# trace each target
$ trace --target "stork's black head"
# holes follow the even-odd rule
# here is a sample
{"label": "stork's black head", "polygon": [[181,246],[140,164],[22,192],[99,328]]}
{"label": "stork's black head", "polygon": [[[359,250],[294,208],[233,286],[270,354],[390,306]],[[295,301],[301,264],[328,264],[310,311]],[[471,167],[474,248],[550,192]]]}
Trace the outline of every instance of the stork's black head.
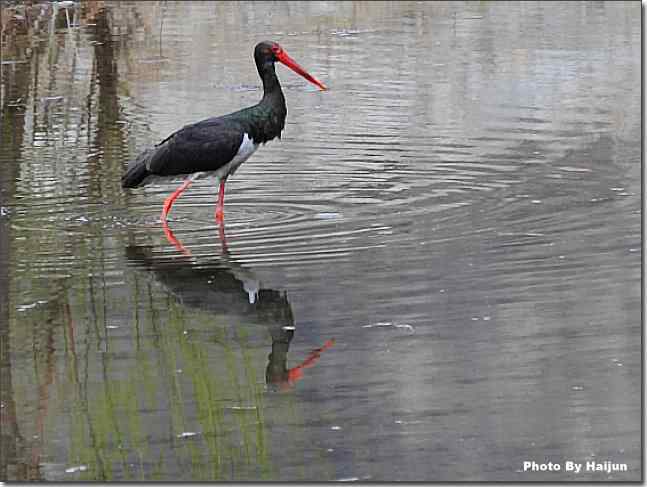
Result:
{"label": "stork's black head", "polygon": [[276,43],[269,41],[264,41],[257,44],[254,51],[254,57],[257,64],[263,64],[267,62],[273,63],[278,60],[275,53],[283,49]]}
{"label": "stork's black head", "polygon": [[260,75],[263,77],[263,72],[268,69],[273,69],[274,63],[278,61],[285,65],[303,77],[323,90],[327,89],[325,85],[308,73],[289,56],[277,42],[265,41],[256,45],[254,53],[255,61]]}

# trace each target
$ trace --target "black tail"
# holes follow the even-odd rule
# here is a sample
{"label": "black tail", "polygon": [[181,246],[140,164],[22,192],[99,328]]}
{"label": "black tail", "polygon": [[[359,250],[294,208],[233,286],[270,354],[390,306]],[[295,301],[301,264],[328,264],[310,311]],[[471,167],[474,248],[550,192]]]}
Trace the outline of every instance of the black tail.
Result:
{"label": "black tail", "polygon": [[133,188],[137,187],[151,174],[147,168],[147,164],[153,151],[150,149],[145,151],[133,162],[129,166],[126,173],[123,175],[121,180],[123,188]]}

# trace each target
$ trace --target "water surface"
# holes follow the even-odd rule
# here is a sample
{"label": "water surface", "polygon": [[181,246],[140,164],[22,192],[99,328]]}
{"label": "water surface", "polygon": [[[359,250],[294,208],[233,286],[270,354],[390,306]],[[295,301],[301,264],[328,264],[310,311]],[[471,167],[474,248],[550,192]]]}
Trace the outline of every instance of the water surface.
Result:
{"label": "water surface", "polygon": [[[510,480],[640,480],[641,474],[640,4],[615,2],[523,3],[349,2],[87,2],[65,10],[52,4],[2,5],[0,228],[2,371],[2,477],[11,480]],[[169,224],[175,246],[160,226],[159,211],[171,185],[124,192],[119,181],[129,160],[182,125],[255,103],[263,94],[252,59],[253,45],[266,38],[280,42],[290,55],[331,88],[322,93],[284,67],[277,68],[288,103],[288,118],[283,137],[262,147],[227,183],[225,239],[212,218],[218,189],[211,181],[198,182],[175,203]],[[524,461],[609,461],[628,464],[627,473],[522,472]]]}

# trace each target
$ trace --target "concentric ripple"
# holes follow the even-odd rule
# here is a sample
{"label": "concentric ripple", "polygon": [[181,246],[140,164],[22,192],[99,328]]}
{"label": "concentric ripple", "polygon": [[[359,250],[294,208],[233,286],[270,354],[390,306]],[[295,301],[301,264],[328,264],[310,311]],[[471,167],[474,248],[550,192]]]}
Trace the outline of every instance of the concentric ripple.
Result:
{"label": "concentric ripple", "polygon": [[[576,233],[596,242],[596,248],[606,249],[602,263],[638,244],[621,240],[608,226],[609,219],[634,227],[639,186],[627,178],[631,157],[621,140],[630,140],[640,123],[615,109],[636,102],[630,90],[613,96],[586,95],[580,83],[588,83],[602,93],[615,93],[615,85],[601,68],[592,71],[588,62],[607,59],[593,48],[586,62],[568,50],[537,49],[523,76],[505,74],[519,68],[513,55],[487,61],[471,32],[481,17],[464,17],[455,33],[466,38],[451,55],[428,39],[383,19],[375,26],[327,30],[317,49],[305,50],[287,34],[276,34],[295,58],[307,60],[307,68],[330,85],[330,91],[320,92],[278,67],[290,112],[282,139],[265,144],[227,183],[224,235],[213,219],[218,182],[201,179],[176,201],[168,224],[174,235],[191,254],[211,258],[226,250],[241,262],[255,266],[307,269],[308,265],[334,265],[385,258],[395,252],[407,257],[406,268],[428,260],[428,249],[477,243],[487,253],[501,257],[509,271],[526,272],[545,264],[555,278],[573,271],[573,267],[552,264],[554,258],[585,266],[585,245],[564,246],[562,242],[577,242]],[[62,73],[76,65],[70,57],[53,76],[57,83],[39,86],[14,99],[25,121],[21,162],[15,178],[15,197],[1,205],[16,232],[40,244],[29,265],[64,273],[82,261],[77,256],[97,251],[87,240],[101,235],[106,259],[122,259],[119,242],[147,242],[172,253],[178,250],[165,237],[158,218],[163,200],[175,187],[166,185],[123,191],[119,182],[129,160],[186,123],[257,102],[262,92],[249,58],[239,56],[220,68],[211,65],[208,51],[193,50],[183,26],[172,23],[166,34],[173,48],[169,53],[146,50],[140,55],[134,89],[113,97],[112,74],[100,71],[86,79],[98,34],[91,28],[79,33],[88,45],[74,52],[80,61],[75,77],[97,84],[84,92],[65,85]],[[440,13],[433,30],[440,32],[457,27],[444,22]],[[376,64],[377,54],[407,53]],[[233,48],[208,41],[213,50]],[[316,33],[303,27],[304,40]],[[572,72],[587,72],[585,79],[572,76]]]}

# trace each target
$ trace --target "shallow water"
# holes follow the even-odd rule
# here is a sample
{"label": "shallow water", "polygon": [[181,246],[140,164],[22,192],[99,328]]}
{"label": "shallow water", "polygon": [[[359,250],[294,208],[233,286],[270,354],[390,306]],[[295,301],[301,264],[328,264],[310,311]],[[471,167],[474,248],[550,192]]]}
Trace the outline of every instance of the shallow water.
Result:
{"label": "shallow water", "polygon": [[[282,3],[88,2],[67,11],[43,2],[28,9],[3,4],[0,176],[0,261],[2,357],[2,478],[13,480],[640,480],[641,300],[640,3],[360,2]],[[278,67],[289,110],[284,137],[264,145],[227,183],[224,238],[213,219],[217,188],[211,181],[198,182],[174,204],[167,237],[159,221],[160,206],[173,185],[124,192],[119,183],[128,161],[184,124],[256,103],[262,94],[251,54],[256,41],[274,39],[331,90],[321,93],[285,68]],[[523,472],[523,461],[562,463],[569,460],[625,463],[627,472]]]}

